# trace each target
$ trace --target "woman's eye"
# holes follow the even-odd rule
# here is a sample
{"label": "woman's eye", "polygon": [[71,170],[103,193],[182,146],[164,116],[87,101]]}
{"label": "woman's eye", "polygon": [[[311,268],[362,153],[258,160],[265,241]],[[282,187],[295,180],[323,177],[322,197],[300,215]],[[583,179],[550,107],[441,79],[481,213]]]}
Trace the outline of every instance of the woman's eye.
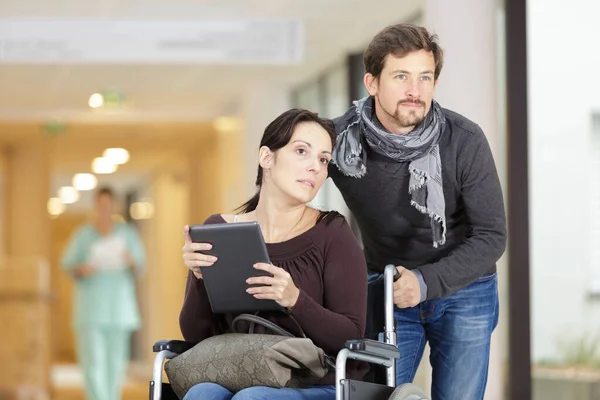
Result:
{"label": "woman's eye", "polygon": [[330,161],[328,161],[330,160],[326,158],[322,158],[321,161],[322,164],[324,165],[328,165]]}
{"label": "woman's eye", "polygon": [[306,150],[302,148],[296,150],[297,154],[302,155],[306,154]]}

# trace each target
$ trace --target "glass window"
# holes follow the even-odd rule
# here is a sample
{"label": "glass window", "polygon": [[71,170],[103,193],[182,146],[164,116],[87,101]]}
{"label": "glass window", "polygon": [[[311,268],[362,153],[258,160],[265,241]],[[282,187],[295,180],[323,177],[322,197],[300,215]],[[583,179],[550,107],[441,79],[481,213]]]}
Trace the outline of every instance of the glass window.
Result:
{"label": "glass window", "polygon": [[[600,26],[596,20],[600,9],[597,2],[582,2],[569,13],[565,14],[570,8],[542,0],[531,0],[527,5],[528,96],[530,188],[531,290],[531,332],[534,398],[553,398],[552,393],[564,393],[565,398],[575,398],[566,391],[568,385],[580,385],[592,372],[597,386],[600,375],[600,296],[594,295],[600,288],[600,123],[598,96],[600,85],[596,79],[584,85],[569,85],[569,97],[577,100],[573,102],[556,102],[557,86],[547,84],[555,79],[555,71],[548,67],[548,54],[559,48],[568,48],[572,54],[577,54],[577,71],[596,71],[599,59],[596,53],[588,50],[597,47],[597,39],[600,35]],[[581,31],[577,41],[552,28],[561,23],[562,31]]]}

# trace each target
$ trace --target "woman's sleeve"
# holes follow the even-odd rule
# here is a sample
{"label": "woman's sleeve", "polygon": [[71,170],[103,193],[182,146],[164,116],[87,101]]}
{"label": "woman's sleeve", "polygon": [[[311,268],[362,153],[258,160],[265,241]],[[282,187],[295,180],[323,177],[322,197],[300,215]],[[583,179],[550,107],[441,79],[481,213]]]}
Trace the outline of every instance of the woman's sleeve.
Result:
{"label": "woman's sleeve", "polygon": [[204,285],[204,281],[195,277],[195,276],[190,270],[187,277],[186,288],[183,305],[179,317],[180,328],[185,341],[196,343],[217,334],[217,319],[211,309],[207,293]]}
{"label": "woman's sleeve", "polygon": [[[185,341],[196,343],[201,341],[218,333],[218,322],[217,318],[212,311],[203,279],[199,279],[193,274],[191,270],[188,270],[184,300],[179,318],[180,328]],[[219,219],[214,216],[210,216],[203,224],[218,223]]]}

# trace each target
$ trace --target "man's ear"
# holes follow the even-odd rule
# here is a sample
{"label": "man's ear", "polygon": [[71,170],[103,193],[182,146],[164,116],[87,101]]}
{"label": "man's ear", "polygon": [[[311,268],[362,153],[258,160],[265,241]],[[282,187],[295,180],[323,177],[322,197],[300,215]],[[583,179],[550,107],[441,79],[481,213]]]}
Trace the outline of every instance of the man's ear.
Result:
{"label": "man's ear", "polygon": [[378,81],[376,77],[375,77],[370,73],[366,73],[363,80],[364,82],[365,87],[368,92],[370,96],[375,96],[377,93],[378,85]]}
{"label": "man's ear", "polygon": [[273,162],[274,154],[267,146],[262,146],[259,150],[259,162],[260,166],[264,169],[269,169],[271,166]]}

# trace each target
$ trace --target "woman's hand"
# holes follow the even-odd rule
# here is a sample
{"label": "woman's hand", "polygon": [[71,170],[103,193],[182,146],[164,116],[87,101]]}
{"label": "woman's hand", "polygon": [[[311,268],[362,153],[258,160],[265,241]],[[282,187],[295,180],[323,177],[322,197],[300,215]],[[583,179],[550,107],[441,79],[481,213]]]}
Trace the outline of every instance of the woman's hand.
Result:
{"label": "woman's hand", "polygon": [[131,271],[135,271],[136,267],[136,265],[135,260],[134,260],[132,255],[127,251],[125,251],[123,255],[127,268],[129,268]]}
{"label": "woman's hand", "polygon": [[96,272],[96,269],[92,266],[85,264],[83,264],[79,266],[73,271],[77,278],[84,278],[88,277],[92,275]]}
{"label": "woman's hand", "polygon": [[211,249],[212,245],[205,243],[192,243],[189,233],[189,227],[187,224],[184,228],[185,243],[182,249],[184,262],[185,266],[193,272],[197,279],[202,279],[202,275],[200,267],[205,267],[212,266],[217,259],[217,257],[199,253],[195,251],[206,251]]}
{"label": "woman's hand", "polygon": [[253,266],[259,270],[265,271],[273,275],[272,277],[266,276],[258,276],[247,279],[247,284],[258,284],[263,286],[247,288],[247,292],[258,299],[270,299],[275,301],[283,307],[290,309],[295,306],[300,293],[299,289],[296,287],[289,273],[282,269],[271,264],[263,263],[258,263]]}

